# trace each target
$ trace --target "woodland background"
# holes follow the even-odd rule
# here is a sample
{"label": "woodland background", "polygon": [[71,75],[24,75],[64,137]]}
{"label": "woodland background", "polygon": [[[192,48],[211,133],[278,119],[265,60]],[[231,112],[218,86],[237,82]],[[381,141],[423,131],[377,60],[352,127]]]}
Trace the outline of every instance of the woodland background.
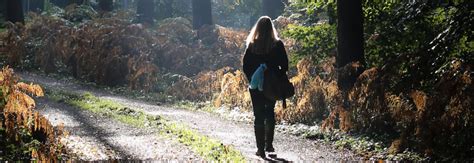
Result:
{"label": "woodland background", "polygon": [[[277,118],[280,123],[299,123],[322,126],[327,132],[342,131],[348,134],[364,135],[384,141],[389,147],[391,154],[410,150],[435,159],[447,159],[472,158],[474,154],[474,120],[473,101],[474,96],[473,73],[473,2],[464,0],[408,2],[361,1],[362,13],[363,40],[359,59],[342,65],[338,63],[338,23],[345,20],[338,20],[338,3],[334,1],[273,3],[266,0],[214,0],[206,2],[195,0],[177,0],[67,1],[50,0],[38,5],[31,0],[26,8],[16,11],[26,11],[24,20],[2,16],[0,61],[3,66],[8,65],[16,70],[37,70],[47,73],[55,73],[111,87],[124,87],[159,96],[171,96],[174,101],[184,101],[200,102],[217,107],[224,106],[244,112],[251,112],[250,96],[247,90],[248,84],[241,70],[241,60],[245,46],[245,39],[250,28],[260,15],[270,15],[286,46],[290,60],[290,77],[296,88],[296,95],[288,101],[289,108],[283,109],[279,104],[276,109]],[[17,89],[28,90],[34,89],[17,82],[10,69],[4,69],[0,76],[2,88],[3,124],[2,132],[15,135],[22,134],[11,126],[17,125],[34,133],[30,125],[19,123],[23,119],[9,120],[10,114],[26,116],[32,114],[29,98],[22,94],[26,102],[11,102],[12,96],[20,96]],[[28,110],[11,108],[11,103],[22,103]],[[2,0],[2,14],[6,15],[8,0]],[[53,132],[46,128],[42,132],[48,135]],[[20,23],[5,22],[5,19],[13,20]],[[349,84],[341,83],[340,80],[347,80]],[[50,149],[52,154],[58,149]]]}

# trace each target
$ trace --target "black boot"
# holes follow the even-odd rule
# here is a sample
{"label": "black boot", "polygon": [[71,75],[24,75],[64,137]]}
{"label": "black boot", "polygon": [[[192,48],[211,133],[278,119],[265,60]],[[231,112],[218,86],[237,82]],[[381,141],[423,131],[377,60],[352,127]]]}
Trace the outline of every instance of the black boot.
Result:
{"label": "black boot", "polygon": [[265,127],[263,126],[254,126],[256,141],[257,147],[258,149],[256,153],[257,156],[264,158],[266,157],[264,149],[265,147]]}
{"label": "black boot", "polygon": [[265,127],[266,133],[265,132],[266,136],[265,140],[266,146],[265,151],[270,152],[275,152],[275,150],[272,143],[273,143],[274,135],[275,123],[273,123],[269,122],[271,123],[266,123]]}

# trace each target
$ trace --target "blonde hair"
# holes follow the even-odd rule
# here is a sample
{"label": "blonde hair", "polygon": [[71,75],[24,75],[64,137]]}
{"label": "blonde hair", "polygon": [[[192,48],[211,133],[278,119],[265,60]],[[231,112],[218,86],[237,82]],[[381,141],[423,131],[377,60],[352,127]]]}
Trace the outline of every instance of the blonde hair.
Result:
{"label": "blonde hair", "polygon": [[[256,54],[268,54],[273,46],[273,44],[279,40],[278,34],[272,22],[270,17],[266,16],[263,16],[259,18],[259,19],[251,30],[246,40],[247,48],[251,48],[250,51]],[[252,44],[252,47],[249,47],[250,44]]]}

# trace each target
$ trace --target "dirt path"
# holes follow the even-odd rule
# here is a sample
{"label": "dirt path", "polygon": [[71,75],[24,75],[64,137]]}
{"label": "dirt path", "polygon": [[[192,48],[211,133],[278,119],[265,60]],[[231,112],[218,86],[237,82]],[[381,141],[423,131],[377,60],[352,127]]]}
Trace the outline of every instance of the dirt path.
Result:
{"label": "dirt path", "polygon": [[96,114],[47,99],[40,98],[36,100],[38,111],[47,117],[54,126],[63,123],[66,130],[70,132],[68,137],[64,138],[62,141],[73,154],[77,155],[77,159],[84,160],[112,160],[117,159],[158,160],[201,160],[198,156],[194,155],[191,151],[181,144],[171,141],[159,136],[158,132],[148,129],[139,129]]}
{"label": "dirt path", "polygon": [[[213,114],[197,111],[191,111],[187,110],[154,105],[146,102],[135,100],[112,94],[103,90],[90,87],[79,84],[70,80],[59,80],[32,73],[19,73],[22,79],[31,82],[54,88],[81,93],[86,92],[90,92],[99,97],[106,98],[123,104],[133,108],[141,110],[149,114],[164,116],[171,120],[180,122],[201,133],[210,137],[218,139],[226,145],[232,145],[237,149],[241,151],[247,159],[252,160],[258,159],[254,154],[256,149],[254,141],[253,126],[250,124],[226,120]],[[286,134],[276,132],[274,145],[278,156],[278,160],[294,161],[325,160],[335,161],[340,160],[358,160],[359,158],[355,156],[349,151],[339,151],[319,142],[305,139]],[[131,155],[136,156],[140,155],[140,151],[135,150],[132,142],[129,142],[131,148],[121,148],[128,145],[120,145],[117,151],[125,156]],[[106,141],[105,147],[116,145],[119,141]],[[120,127],[126,130],[132,130],[132,132],[123,132],[122,136],[127,136],[127,133],[135,133],[132,128]],[[84,131],[86,131],[87,125],[84,125]],[[87,133],[82,136],[86,137],[90,134]],[[120,139],[118,134],[114,138]],[[107,124],[102,122],[96,122],[100,124]],[[191,159],[189,156],[183,158]],[[62,116],[57,119],[64,119]],[[139,147],[140,142],[136,142]],[[93,120],[88,122],[95,122]],[[82,135],[77,135],[79,137]]]}

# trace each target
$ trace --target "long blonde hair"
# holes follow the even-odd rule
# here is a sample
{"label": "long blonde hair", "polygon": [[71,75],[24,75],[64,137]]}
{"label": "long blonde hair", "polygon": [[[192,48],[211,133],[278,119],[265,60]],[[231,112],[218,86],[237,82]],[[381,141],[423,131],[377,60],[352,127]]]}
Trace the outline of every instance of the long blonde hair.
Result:
{"label": "long blonde hair", "polygon": [[[279,40],[278,34],[272,22],[270,17],[266,16],[263,16],[259,18],[259,19],[251,30],[246,40],[247,48],[252,48],[250,49],[253,53],[258,54],[268,54],[270,51],[275,42]],[[249,47],[250,44],[252,44],[252,47]]]}

